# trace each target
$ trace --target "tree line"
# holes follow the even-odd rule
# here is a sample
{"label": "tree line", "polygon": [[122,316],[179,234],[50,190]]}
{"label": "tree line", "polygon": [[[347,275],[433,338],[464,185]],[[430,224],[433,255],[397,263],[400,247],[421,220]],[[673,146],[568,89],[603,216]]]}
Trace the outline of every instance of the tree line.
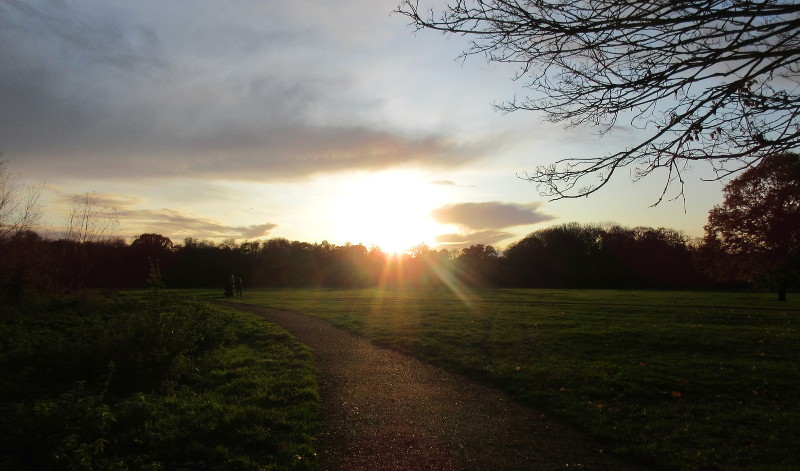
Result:
{"label": "tree line", "polygon": [[231,274],[242,277],[246,287],[317,287],[348,288],[382,286],[412,286],[427,287],[458,283],[470,286],[576,288],[705,288],[720,285],[697,265],[698,244],[681,232],[660,228],[585,225],[570,223],[536,231],[500,252],[491,246],[478,244],[457,251],[437,250],[421,244],[403,255],[386,254],[378,248],[355,244],[308,243],[280,238],[239,242],[230,240],[217,243],[189,238],[177,245],[161,234],[142,234],[129,243],[119,239],[87,241],[45,239],[31,230],[1,242],[0,249],[5,255],[0,263],[4,297],[14,297],[27,290],[71,290],[85,288],[115,289],[143,287],[152,282],[154,273],[167,286],[173,288],[223,288]]}
{"label": "tree line", "polygon": [[178,245],[164,235],[149,233],[139,235],[130,244],[111,235],[118,220],[115,212],[102,209],[89,194],[75,200],[63,239],[46,239],[32,230],[37,216],[36,192],[21,192],[12,185],[0,163],[0,297],[13,300],[27,291],[59,291],[89,288],[133,288],[149,285],[156,288],[165,282],[170,288],[223,287],[233,275],[245,279],[248,287],[313,287],[446,286],[461,285],[530,288],[699,288],[745,286],[763,286],[778,290],[778,300],[786,301],[786,292],[800,282],[800,155],[782,154],[766,158],[728,183],[723,190],[724,202],[711,210],[703,239],[692,239],[680,231],[662,228],[565,224],[537,230],[498,253],[494,247],[478,244],[454,252],[421,245],[399,256],[386,254],[378,248],[355,244],[340,245],[291,241],[282,238],[240,242],[229,240],[218,243],[188,238]]}

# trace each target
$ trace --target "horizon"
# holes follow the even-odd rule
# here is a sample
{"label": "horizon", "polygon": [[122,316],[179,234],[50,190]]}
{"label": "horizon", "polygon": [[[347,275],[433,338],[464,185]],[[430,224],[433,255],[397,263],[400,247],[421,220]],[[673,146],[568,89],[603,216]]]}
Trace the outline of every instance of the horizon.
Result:
{"label": "horizon", "polygon": [[[660,229],[677,231],[688,237],[690,241],[700,239],[700,236],[693,236],[683,231],[668,227],[638,226],[634,227],[621,225],[611,222],[599,223],[580,223],[576,221],[558,223],[541,227],[510,242],[503,246],[477,243],[468,245],[458,244],[429,244],[424,241],[416,244],[388,249],[376,244],[370,244],[348,240],[341,243],[333,243],[326,239],[313,241],[294,239],[283,237],[267,237],[252,239],[243,239],[228,238],[222,239],[200,238],[189,235],[182,235],[178,237],[171,237],[165,234],[150,232],[130,235],[113,233],[105,235],[97,240],[92,240],[88,242],[97,242],[122,241],[128,245],[141,236],[148,234],[154,234],[168,238],[176,248],[183,246],[190,239],[196,242],[206,242],[218,246],[231,242],[238,246],[252,242],[264,243],[274,240],[286,240],[291,243],[297,242],[302,244],[319,245],[327,244],[333,247],[361,246],[370,251],[376,249],[388,257],[398,257],[402,255],[409,255],[419,248],[424,247],[437,252],[445,250],[454,254],[463,249],[479,245],[494,248],[500,255],[511,246],[528,237],[540,231],[578,223],[582,228],[593,227],[607,228],[617,226],[624,229],[633,230],[641,228],[658,230]],[[57,231],[35,228],[31,230],[44,239],[50,241],[69,240],[66,229]]]}

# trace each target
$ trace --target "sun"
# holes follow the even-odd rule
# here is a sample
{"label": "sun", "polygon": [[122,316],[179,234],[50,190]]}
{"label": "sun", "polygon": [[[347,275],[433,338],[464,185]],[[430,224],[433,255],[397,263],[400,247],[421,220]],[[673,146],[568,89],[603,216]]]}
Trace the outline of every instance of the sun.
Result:
{"label": "sun", "polygon": [[445,203],[445,197],[442,191],[419,175],[411,172],[389,171],[380,173],[360,174],[344,181],[338,189],[338,195],[332,202],[331,215],[336,225],[337,239],[354,243],[362,243],[368,246],[377,245],[386,253],[400,253],[420,244],[434,245],[436,235],[447,231],[446,227],[432,220],[430,216],[431,211]]}

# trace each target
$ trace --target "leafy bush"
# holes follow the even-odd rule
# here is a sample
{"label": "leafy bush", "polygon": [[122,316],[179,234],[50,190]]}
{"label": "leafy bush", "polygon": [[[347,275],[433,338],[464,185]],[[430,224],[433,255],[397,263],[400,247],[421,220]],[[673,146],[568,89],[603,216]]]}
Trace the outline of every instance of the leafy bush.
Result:
{"label": "leafy bush", "polygon": [[175,298],[116,296],[84,299],[74,298],[10,307],[0,320],[0,367],[6,379],[0,387],[0,469],[117,470],[202,469],[315,469],[316,461],[311,437],[315,431],[318,399],[311,354],[284,331],[248,315]]}

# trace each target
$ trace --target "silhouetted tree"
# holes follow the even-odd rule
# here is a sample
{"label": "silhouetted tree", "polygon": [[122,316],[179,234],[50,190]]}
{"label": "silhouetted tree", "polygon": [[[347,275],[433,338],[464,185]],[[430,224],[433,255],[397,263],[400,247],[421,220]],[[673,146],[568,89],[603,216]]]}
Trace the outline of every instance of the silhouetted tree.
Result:
{"label": "silhouetted tree", "polygon": [[125,269],[131,272],[134,286],[140,286],[149,280],[153,267],[158,267],[159,274],[168,273],[172,268],[174,261],[174,253],[175,247],[171,239],[160,234],[150,233],[145,233],[136,237],[131,243],[130,248],[131,258]]}
{"label": "silhouetted tree", "polygon": [[189,237],[185,239],[183,245],[176,248],[174,266],[168,271],[164,271],[165,282],[171,287],[197,287],[218,288],[222,289],[227,282],[232,271],[229,259],[220,249],[210,242]]}
{"label": "silhouetted tree", "polygon": [[0,299],[18,300],[23,290],[30,286],[33,281],[48,276],[44,271],[40,277],[35,274],[41,262],[37,251],[41,238],[33,232],[41,217],[42,213],[39,201],[41,186],[28,185],[23,187],[15,181],[8,170],[6,161],[0,159]]}
{"label": "silhouetted tree", "polygon": [[499,261],[500,268],[495,279],[503,286],[529,287],[590,288],[696,288],[708,286],[709,281],[699,273],[694,263],[694,250],[685,234],[670,229],[641,227],[631,229],[615,225],[600,226],[569,223],[536,231],[508,247]]}
{"label": "silhouetted tree", "polygon": [[308,243],[281,239],[239,243],[229,240],[221,243],[187,238],[182,245],[175,246],[170,239],[158,234],[141,234],[128,245],[123,240],[106,238],[100,241],[46,240],[30,230],[0,244],[0,299],[13,300],[27,288],[61,290],[96,288],[160,287],[162,279],[171,287],[200,287],[219,288],[221,293],[231,274],[242,276],[248,287],[328,287],[347,288],[376,286],[460,289],[461,284],[513,287],[600,287],[604,288],[649,287],[698,287],[696,273],[689,260],[692,249],[682,233],[665,229],[640,228],[628,229],[617,226],[598,226],[573,223],[548,228],[535,232],[509,247],[501,257],[492,246],[473,245],[456,254],[422,244],[403,254],[389,256],[376,247],[369,249],[359,244]]}
{"label": "silhouetted tree", "polygon": [[631,229],[618,226],[605,227],[600,235],[604,260],[601,275],[610,287],[645,288],[681,288],[705,286],[709,282],[695,269],[694,254],[689,238],[682,232],[664,228],[639,227]]}
{"label": "silhouetted tree", "polygon": [[323,264],[326,268],[325,285],[339,287],[363,287],[373,285],[375,281],[375,274],[369,260],[369,250],[361,244],[352,244],[348,243],[343,246],[329,246],[323,259]]}
{"label": "silhouetted tree", "polygon": [[457,272],[463,281],[467,283],[480,285],[495,284],[497,280],[498,261],[499,257],[496,249],[490,245],[476,244],[467,248],[463,248],[456,260]]}
{"label": "silhouetted tree", "polygon": [[53,279],[53,265],[48,258],[45,250],[46,242],[36,233],[32,231],[15,232],[13,237],[4,240],[0,239],[0,303],[4,300],[12,302],[18,301],[25,291],[46,289],[52,285]]}
{"label": "silhouetted tree", "polygon": [[258,279],[261,286],[278,287],[289,286],[289,270],[288,266],[290,257],[291,247],[291,243],[288,239],[282,238],[275,238],[262,243],[255,267],[254,276]]}
{"label": "silhouetted tree", "polygon": [[[118,244],[114,234],[119,224],[117,213],[115,209],[106,207],[95,193],[84,193],[84,194],[73,197],[65,223],[65,233],[63,249],[72,252],[64,254],[66,258],[71,258],[71,263],[65,267],[69,280],[68,285],[77,288],[94,287],[101,280],[91,279],[96,271],[95,263],[99,261],[98,257],[101,252],[105,252],[103,244]],[[105,264],[108,260],[99,260]]]}
{"label": "silhouetted tree", "polygon": [[719,179],[754,165],[765,156],[789,151],[800,145],[800,65],[800,4],[793,0],[696,0],[641,2],[622,0],[563,1],[533,0],[448,0],[439,12],[420,5],[420,0],[404,0],[397,9],[418,27],[471,37],[473,42],[463,56],[483,55],[491,61],[519,65],[517,77],[532,94],[499,106],[503,111],[530,110],[544,112],[549,120],[573,126],[586,124],[599,127],[601,133],[611,130],[620,118],[649,134],[626,149],[602,157],[568,158],[538,169],[526,177],[539,185],[543,194],[559,199],[588,195],[603,187],[620,168],[632,167],[635,180],[666,169],[665,193],[674,181],[683,195],[683,171],[691,161],[704,160],[713,164]]}
{"label": "silhouetted tree", "polygon": [[765,158],[756,166],[746,171],[725,186],[723,204],[711,209],[705,230],[704,247],[706,251],[716,257],[713,266],[719,272],[733,272],[751,281],[766,280],[777,288],[779,300],[785,301],[787,284],[797,279],[800,263],[800,157],[795,154],[782,154]]}
{"label": "silhouetted tree", "polygon": [[160,234],[150,233],[145,233],[135,237],[131,244],[131,248],[137,249],[152,257],[156,257],[160,254],[174,250],[174,245],[171,239]]}
{"label": "silhouetted tree", "polygon": [[542,240],[533,233],[512,244],[505,250],[503,258],[502,285],[506,286],[515,287],[536,287],[543,286],[545,277],[543,271],[538,268],[543,265],[544,249],[544,245]]}
{"label": "silhouetted tree", "polygon": [[66,220],[65,239],[80,243],[101,241],[115,238],[113,234],[119,225],[118,215],[115,209],[103,205],[98,196],[93,193],[84,193],[84,194],[73,197]]}
{"label": "silhouetted tree", "polygon": [[84,283],[81,287],[111,289],[125,287],[139,287],[143,285],[144,279],[132,279],[133,272],[127,264],[129,260],[128,253],[129,247],[123,239],[109,237],[99,241],[82,243],[80,252],[91,261]]}
{"label": "silhouetted tree", "polygon": [[508,282],[513,286],[540,287],[569,287],[573,288],[594,286],[596,282],[596,271],[600,246],[598,229],[593,226],[584,227],[576,223],[569,223],[536,231],[510,247],[504,252],[510,269]]}
{"label": "silhouetted tree", "polygon": [[451,254],[445,249],[436,250],[424,243],[411,248],[410,252],[403,257],[400,267],[401,271],[399,275],[402,283],[423,287],[437,287],[441,286],[447,282],[447,278],[452,273],[451,258]]}
{"label": "silhouetted tree", "polygon": [[42,213],[39,201],[42,187],[33,185],[21,186],[15,182],[8,170],[6,161],[0,159],[0,242],[6,241],[22,233],[33,230],[41,218]]}

